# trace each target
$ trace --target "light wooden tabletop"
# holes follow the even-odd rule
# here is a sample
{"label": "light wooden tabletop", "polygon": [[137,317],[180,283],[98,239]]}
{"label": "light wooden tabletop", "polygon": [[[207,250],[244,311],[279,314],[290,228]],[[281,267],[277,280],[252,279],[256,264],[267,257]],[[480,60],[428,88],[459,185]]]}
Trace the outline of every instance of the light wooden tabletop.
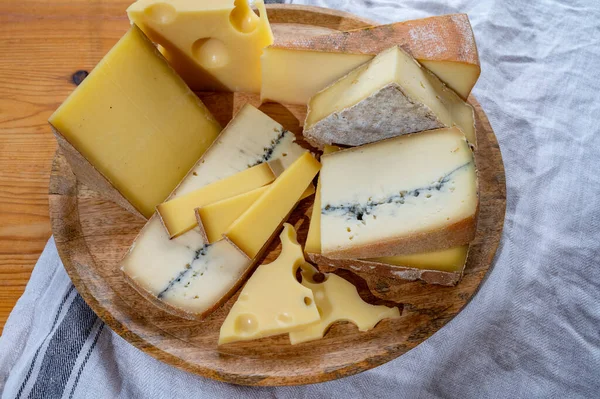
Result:
{"label": "light wooden tabletop", "polygon": [[55,0],[51,2],[30,0],[5,0],[0,3],[0,332],[14,305],[24,290],[32,270],[51,233],[48,212],[48,184],[52,158],[56,149],[56,144],[47,122],[49,116],[74,88],[73,74],[79,71],[90,71],[93,67],[127,29],[129,23],[124,10],[133,0]]}

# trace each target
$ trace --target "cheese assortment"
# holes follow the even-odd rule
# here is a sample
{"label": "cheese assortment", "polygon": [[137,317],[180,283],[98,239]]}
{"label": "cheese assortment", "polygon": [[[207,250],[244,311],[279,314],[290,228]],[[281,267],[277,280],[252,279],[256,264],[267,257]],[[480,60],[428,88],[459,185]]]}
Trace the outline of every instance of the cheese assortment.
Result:
{"label": "cheese assortment", "polygon": [[[400,319],[389,324],[402,323],[400,308],[365,303],[351,282],[335,274],[322,274],[303,257],[325,270],[345,269],[354,272],[441,285],[459,284],[477,228],[479,197],[474,153],[477,149],[474,109],[465,101],[480,73],[478,54],[468,17],[462,13],[285,41],[273,37],[264,2],[240,0],[138,0],[127,9],[132,27],[50,119],[58,141],[79,179],[129,211],[148,219],[120,263],[123,278],[144,298],[169,314],[201,322],[222,306],[229,307],[216,346],[286,334],[293,345],[323,338],[333,323],[348,321],[362,331],[373,330],[382,319]],[[249,103],[243,105],[223,130],[190,87],[195,90],[260,92],[261,100],[308,105],[302,134],[308,149],[295,142],[296,135]],[[300,202],[314,197],[310,223],[298,222],[299,228],[309,225],[304,249],[297,239],[291,215]],[[271,263],[262,262],[270,242],[281,232],[282,253]],[[227,301],[239,291],[236,301]]]}
{"label": "cheese assortment", "polygon": [[475,41],[468,17],[464,14],[455,14],[371,27],[350,31],[310,37],[304,37],[275,43],[265,49],[262,59],[262,78],[261,99],[293,104],[306,104],[312,96],[387,48],[399,45],[413,57],[432,72],[448,86],[464,99],[468,97],[480,74],[479,58]]}
{"label": "cheese assortment", "polygon": [[311,98],[304,128],[304,136],[313,146],[320,147],[326,144],[337,144],[349,146],[357,146],[404,134],[458,125],[471,144],[476,145],[473,109],[455,93],[449,89],[435,76],[397,46],[395,46],[382,52],[372,60],[353,71]]}

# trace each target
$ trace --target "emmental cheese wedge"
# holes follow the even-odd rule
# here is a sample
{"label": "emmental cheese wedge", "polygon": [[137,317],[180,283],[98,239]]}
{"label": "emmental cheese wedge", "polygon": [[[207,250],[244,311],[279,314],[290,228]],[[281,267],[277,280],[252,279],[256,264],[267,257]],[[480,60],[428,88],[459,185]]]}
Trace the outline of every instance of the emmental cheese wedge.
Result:
{"label": "emmental cheese wedge", "polygon": [[265,50],[261,58],[262,68],[262,82],[261,99],[293,104],[306,104],[310,97],[389,47],[398,45],[421,63],[464,99],[468,97],[480,74],[479,58],[474,37],[468,17],[464,14],[453,14],[372,27],[351,31],[311,37],[303,37],[282,42],[276,42]]}
{"label": "emmental cheese wedge", "polygon": [[[226,241],[208,245],[197,227],[171,240],[159,219],[155,214],[146,224],[121,262],[122,270],[127,280],[140,294],[165,311],[189,319],[203,319],[232,294],[251,268],[253,261]],[[177,198],[219,180],[226,178],[260,163],[278,159],[286,168],[305,151],[294,142],[295,136],[259,110],[247,104],[243,107],[174,191],[169,198]]]}
{"label": "emmental cheese wedge", "polygon": [[321,164],[309,153],[304,153],[277,178],[267,189],[228,229],[224,234],[225,238],[231,241],[250,258],[256,257],[274,231],[278,228],[300,199],[303,193],[320,170]]}
{"label": "emmental cheese wedge", "polygon": [[395,307],[390,308],[382,305],[372,305],[364,302],[359,295],[355,286],[341,277],[334,274],[326,274],[324,282],[316,283],[312,277],[318,272],[315,268],[305,262],[302,266],[302,285],[310,289],[313,293],[320,317],[320,322],[308,325],[304,328],[290,331],[289,337],[292,345],[323,338],[330,326],[334,323],[340,321],[349,321],[356,325],[360,331],[366,331],[372,329],[383,319],[391,319],[400,317],[400,310]]}
{"label": "emmental cheese wedge", "polygon": [[277,171],[281,169],[280,165],[274,167],[269,163],[261,163],[227,178],[217,181],[192,192],[165,202],[157,206],[157,211],[161,219],[171,238],[175,237],[195,227],[196,226],[195,209],[209,204],[257,189],[270,183],[275,179]]}
{"label": "emmental cheese wedge", "polygon": [[462,130],[470,144],[476,145],[473,109],[437,78],[398,46],[395,46],[382,52],[369,62],[359,67],[310,99],[304,130],[304,135],[311,144],[321,148],[326,144],[337,144],[349,146],[358,146],[405,134],[456,125]]}
{"label": "emmental cheese wedge", "polygon": [[282,245],[282,251],[278,258],[271,263],[259,266],[245,285],[222,325],[219,337],[219,345],[237,341],[256,339],[298,330],[319,322],[320,318],[312,290],[301,284],[296,279],[296,272],[304,262],[302,250],[296,239],[296,233],[291,225],[285,224],[280,237]]}
{"label": "emmental cheese wedge", "polygon": [[321,253],[327,257],[335,259],[359,259],[410,254],[439,250],[467,244],[474,238],[479,204],[476,172],[472,153],[461,131],[455,127],[407,135],[326,155],[321,158],[323,165],[320,177],[321,185]]}
{"label": "emmental cheese wedge", "polygon": [[[349,270],[354,272],[376,274],[382,276],[407,280],[422,280],[430,284],[447,285],[454,285],[460,280],[466,263],[469,246],[465,245],[444,250],[414,254],[393,256],[368,259],[331,259],[321,255],[321,204],[320,191],[321,183],[319,179],[312,209],[309,228],[304,249],[306,257],[320,267],[325,266],[332,268],[340,268]],[[332,146],[325,146],[323,154],[329,154],[341,150],[341,148]]]}
{"label": "emmental cheese wedge", "polygon": [[195,91],[236,91],[259,92],[261,84],[260,58],[263,48],[273,43],[273,36],[269,24],[263,0],[254,1],[253,5],[258,9],[260,17],[251,9],[247,0],[168,0],[138,0],[129,7],[127,11],[130,20],[135,23],[154,41],[160,45],[165,56],[174,68]]}
{"label": "emmental cheese wedge", "polygon": [[164,200],[216,138],[221,128],[204,105],[173,70],[148,38],[134,25],[129,30],[49,119],[60,146],[80,181],[135,214],[147,218],[153,214],[156,206]]}
{"label": "emmental cheese wedge", "polygon": [[[195,209],[196,218],[200,231],[206,242],[212,243],[221,239],[223,235],[235,220],[239,217],[270,187],[267,185],[245,193]],[[315,193],[314,187],[311,183],[301,196],[300,201]]]}

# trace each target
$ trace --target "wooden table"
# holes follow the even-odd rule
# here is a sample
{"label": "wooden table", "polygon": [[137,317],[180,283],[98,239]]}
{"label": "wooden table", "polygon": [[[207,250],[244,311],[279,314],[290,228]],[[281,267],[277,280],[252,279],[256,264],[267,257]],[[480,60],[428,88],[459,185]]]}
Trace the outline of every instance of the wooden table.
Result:
{"label": "wooden table", "polygon": [[0,4],[0,332],[15,303],[23,292],[32,270],[51,233],[48,212],[48,184],[52,158],[56,149],[56,144],[47,122],[49,116],[74,88],[73,75],[78,71],[90,71],[126,30],[129,24],[124,10],[134,0],[55,0],[51,2],[30,0],[3,0]]}

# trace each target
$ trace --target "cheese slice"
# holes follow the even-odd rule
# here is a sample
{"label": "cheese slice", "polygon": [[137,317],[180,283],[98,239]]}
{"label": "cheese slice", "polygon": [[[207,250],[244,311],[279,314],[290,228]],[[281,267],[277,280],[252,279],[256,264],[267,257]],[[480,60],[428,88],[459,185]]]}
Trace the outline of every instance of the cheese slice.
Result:
{"label": "cheese slice", "polygon": [[473,109],[429,71],[421,67],[419,63],[396,45],[382,52],[369,62],[359,67],[310,99],[304,130],[304,135],[309,142],[318,147],[328,144],[338,144],[350,146],[356,146],[410,133],[457,125],[463,132],[471,144],[476,145]]}
{"label": "cheese slice", "polygon": [[319,171],[321,165],[310,153],[306,153],[301,156],[274,181],[268,188],[228,229],[224,235],[246,254],[249,258],[254,258],[264,246],[268,239],[293,209],[308,186]]}
{"label": "cheese slice", "polygon": [[355,286],[346,280],[334,274],[326,274],[324,282],[317,283],[312,279],[317,270],[306,262],[302,267],[302,285],[311,289],[320,317],[320,321],[300,329],[290,331],[289,336],[291,345],[323,338],[326,332],[333,323],[340,321],[349,321],[356,325],[360,331],[367,331],[373,328],[383,319],[400,318],[400,310],[395,307],[391,308],[381,305],[372,305],[363,301],[359,295]]}
{"label": "cheese slice", "polygon": [[[218,241],[236,219],[240,216],[270,187],[267,185],[245,193],[195,209],[196,218],[201,234],[203,234],[205,241],[211,243]],[[311,183],[301,196],[300,200],[304,199],[316,192],[314,187]]]}
{"label": "cheese slice", "polygon": [[[246,257],[227,248],[231,244],[208,245],[197,227],[171,240],[156,214],[146,223],[121,263],[123,273],[132,286],[156,305],[169,312],[190,319],[202,319],[232,293],[250,267]],[[192,169],[171,195],[170,199],[179,197],[219,180],[229,177],[256,164],[277,159],[286,167],[306,151],[294,143],[295,136],[269,117],[247,103],[222,132],[211,147]],[[228,267],[223,273],[222,267]]]}
{"label": "cheese slice", "polygon": [[173,70],[144,34],[134,24],[49,119],[59,143],[79,180],[130,211],[147,218],[153,214],[156,206],[163,201],[215,139],[221,128],[204,105]]}
{"label": "cheese slice", "polygon": [[322,156],[323,167],[321,173],[321,251],[323,255],[336,259],[369,258],[417,253],[445,249],[469,243],[475,235],[478,206],[478,196],[476,172],[472,153],[461,131],[455,127],[407,135]]}
{"label": "cheese slice", "polygon": [[376,258],[370,259],[371,261],[385,263],[392,265],[429,270],[438,270],[448,272],[461,272],[465,265],[467,258],[469,248],[468,244],[447,249],[419,254],[402,255]]}
{"label": "cheese slice", "polygon": [[480,74],[479,59],[475,41],[469,20],[466,14],[453,14],[372,27],[356,30],[312,37],[301,37],[286,41],[276,42],[265,50],[261,58],[262,68],[262,80],[261,99],[293,104],[307,104],[310,97],[389,47],[398,45],[434,73],[449,87],[458,93],[463,99],[467,99]]}
{"label": "cheese slice", "polygon": [[262,163],[236,174],[210,184],[187,194],[165,202],[157,206],[157,211],[161,219],[171,238],[179,235],[195,227],[196,221],[194,209],[259,188],[272,182],[275,178],[275,173],[269,163]]}
{"label": "cheese slice", "polygon": [[255,0],[252,5],[257,8],[260,16],[250,8],[248,0],[210,0],[206,1],[188,0],[138,0],[127,9],[130,20],[135,23],[154,41],[160,45],[165,56],[174,68],[193,89],[199,91],[236,91],[259,92],[261,84],[260,58],[263,48],[274,42],[263,0]]}
{"label": "cheese slice", "polygon": [[220,329],[219,344],[223,344],[237,341],[257,339],[297,330],[318,322],[320,318],[311,289],[304,286],[296,280],[296,272],[304,262],[301,248],[296,239],[296,233],[293,227],[286,223],[280,237],[282,245],[282,251],[278,258],[271,263],[259,266],[243,288]]}

